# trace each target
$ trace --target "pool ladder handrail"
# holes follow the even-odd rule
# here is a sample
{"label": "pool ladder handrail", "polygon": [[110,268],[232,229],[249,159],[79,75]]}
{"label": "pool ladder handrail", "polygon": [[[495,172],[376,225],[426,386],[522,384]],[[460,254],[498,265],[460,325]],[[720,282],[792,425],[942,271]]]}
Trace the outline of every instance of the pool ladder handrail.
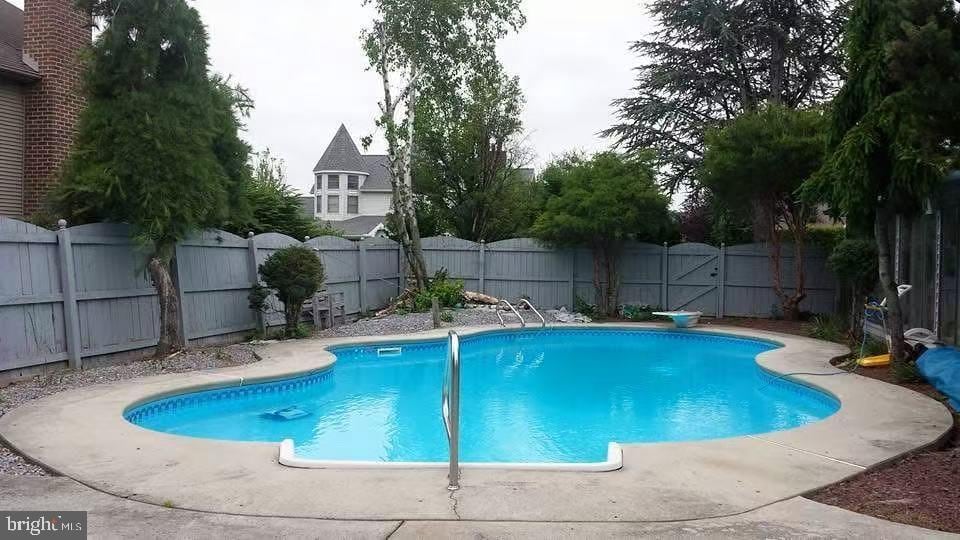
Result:
{"label": "pool ladder handrail", "polygon": [[528,299],[524,298],[519,301],[518,305],[522,307],[525,304],[528,308],[534,312],[541,321],[542,328],[546,328],[546,321],[544,317],[532,304]]}
{"label": "pool ladder handrail", "polygon": [[496,307],[495,311],[499,320],[499,324],[503,327],[507,327],[506,326],[505,322],[500,312],[501,305],[506,305],[516,316],[520,320],[521,327],[525,327],[526,323],[524,319],[517,309],[508,301],[502,298],[498,303]]}
{"label": "pool ladder handrail", "polygon": [[448,440],[449,454],[448,490],[454,491],[459,489],[459,447],[460,403],[460,342],[459,335],[454,331],[450,331],[448,337],[448,356],[442,390],[441,411]]}

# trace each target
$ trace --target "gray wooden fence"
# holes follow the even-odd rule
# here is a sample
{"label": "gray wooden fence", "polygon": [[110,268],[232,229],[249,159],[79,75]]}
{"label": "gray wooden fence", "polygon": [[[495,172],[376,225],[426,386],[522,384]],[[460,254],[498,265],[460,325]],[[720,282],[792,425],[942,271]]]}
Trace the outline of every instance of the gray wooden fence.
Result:
{"label": "gray wooden fence", "polygon": [[[629,242],[622,255],[619,267],[620,289],[619,300],[621,304],[644,304],[671,309],[698,310],[709,316],[771,317],[778,303],[774,290],[767,245],[752,244],[719,248],[703,244],[688,243],[671,246]],[[514,239],[486,244],[446,237],[423,239],[426,262],[431,273],[444,267],[452,277],[464,280],[465,288],[508,299],[527,297],[536,305],[546,307],[572,306],[576,297],[592,303],[596,296],[592,253],[584,249],[556,250],[545,248],[533,239]],[[805,251],[805,287],[808,297],[801,305],[802,309],[817,313],[834,312],[837,301],[837,279],[825,268],[826,253],[812,247]],[[783,284],[790,291],[795,285],[792,247],[786,244],[782,249]]]}
{"label": "gray wooden fence", "polygon": [[[129,227],[117,224],[88,224],[52,231],[0,216],[0,372],[65,361],[79,367],[81,359],[136,350],[148,351],[157,344],[159,317],[156,294],[145,269],[145,255],[131,237]],[[181,296],[183,323],[187,339],[196,343],[257,329],[260,315],[248,309],[248,292],[258,278],[257,267],[273,252],[288,245],[306,245],[316,250],[325,265],[327,290],[343,293],[346,314],[355,315],[382,307],[398,294],[404,281],[402,251],[394,241],[378,238],[355,242],[336,237],[318,237],[305,242],[272,232],[244,238],[225,232],[210,229],[177,245],[174,270]],[[709,315],[770,317],[775,301],[765,245],[749,245],[718,248],[701,244],[682,244],[671,247],[636,243],[627,245],[620,264],[621,303],[658,305],[672,309],[698,309]],[[588,250],[553,250],[530,239],[514,239],[486,244],[445,237],[422,240],[429,271],[445,268],[451,277],[463,280],[466,288],[509,299],[527,297],[541,307],[573,306],[575,296],[594,301],[593,258]],[[832,312],[836,305],[836,280],[824,267],[825,254],[809,249],[806,256],[808,298],[801,307],[814,312]],[[784,248],[785,283],[792,287],[792,250]],[[268,325],[282,324],[282,314],[269,314],[262,323]]]}
{"label": "gray wooden fence", "polygon": [[[118,224],[89,224],[52,231],[0,216],[0,372],[63,361],[79,367],[80,359],[154,347],[158,341],[159,313],[156,294],[145,268],[145,255],[131,237],[129,227]],[[387,238],[352,242],[336,237],[320,237],[303,242],[272,232],[243,239],[226,231],[205,231],[177,245],[174,272],[181,294],[183,325],[188,340],[194,341],[256,330],[259,315],[248,307],[248,293],[259,278],[256,267],[278,248],[301,243],[317,250],[325,266],[327,289],[344,294],[346,315],[354,315],[386,304],[398,291],[402,275],[399,246]],[[269,313],[264,323],[271,326],[282,324],[282,314]]]}

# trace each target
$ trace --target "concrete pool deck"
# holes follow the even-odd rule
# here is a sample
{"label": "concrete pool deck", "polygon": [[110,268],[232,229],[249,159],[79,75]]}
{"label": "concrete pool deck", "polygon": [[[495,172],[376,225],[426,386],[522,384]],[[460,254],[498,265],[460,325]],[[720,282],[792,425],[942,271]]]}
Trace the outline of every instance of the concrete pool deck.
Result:
{"label": "concrete pool deck", "polygon": [[[623,469],[606,473],[520,471],[464,469],[461,491],[449,494],[444,470],[352,470],[287,468],[277,464],[278,444],[218,441],[175,436],[147,430],[126,422],[121,415],[129,405],[189,389],[234,385],[314,371],[330,364],[334,358],[323,349],[332,345],[419,340],[446,335],[444,330],[411,335],[294,341],[259,347],[260,363],[213,371],[165,375],[71,390],[29,403],[0,418],[0,433],[15,449],[53,470],[96,489],[133,500],[193,510],[242,515],[368,520],[594,521],[675,521],[714,518],[741,514],[835,482],[935,441],[950,429],[953,419],[942,404],[912,391],[849,373],[832,376],[796,375],[796,379],[833,393],[841,402],[840,411],[825,420],[791,430],[746,437],[679,443],[623,444]],[[784,347],[759,354],[757,363],[776,373],[840,373],[828,360],[847,351],[840,345],[805,338],[740,328],[711,326],[710,331],[779,341]],[[457,329],[465,334],[489,328]],[[657,325],[602,325],[633,328]]]}

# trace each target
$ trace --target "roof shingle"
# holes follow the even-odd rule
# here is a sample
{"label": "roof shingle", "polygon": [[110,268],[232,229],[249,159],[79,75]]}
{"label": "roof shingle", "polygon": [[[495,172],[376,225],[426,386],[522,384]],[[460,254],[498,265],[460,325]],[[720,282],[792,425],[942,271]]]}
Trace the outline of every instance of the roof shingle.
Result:
{"label": "roof shingle", "polygon": [[22,81],[29,81],[39,79],[38,71],[23,61],[23,11],[4,0],[0,0],[0,74]]}
{"label": "roof shingle", "polygon": [[314,168],[314,172],[328,171],[365,172],[365,163],[346,127],[342,124],[333,139]]}
{"label": "roof shingle", "polygon": [[361,192],[392,192],[390,164],[388,155],[364,155],[362,157],[365,163],[365,170],[369,175],[361,187]]}

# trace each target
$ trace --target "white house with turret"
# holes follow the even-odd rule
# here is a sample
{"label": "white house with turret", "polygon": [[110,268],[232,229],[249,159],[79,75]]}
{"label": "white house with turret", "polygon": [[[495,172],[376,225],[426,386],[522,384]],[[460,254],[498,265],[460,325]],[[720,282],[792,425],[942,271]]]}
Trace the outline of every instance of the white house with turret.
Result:
{"label": "white house with turret", "polygon": [[384,219],[391,208],[392,196],[388,155],[362,155],[345,126],[341,125],[339,129],[314,168],[314,184],[311,190],[314,217],[329,222],[334,227],[342,231],[348,239],[376,236],[384,231]]}

